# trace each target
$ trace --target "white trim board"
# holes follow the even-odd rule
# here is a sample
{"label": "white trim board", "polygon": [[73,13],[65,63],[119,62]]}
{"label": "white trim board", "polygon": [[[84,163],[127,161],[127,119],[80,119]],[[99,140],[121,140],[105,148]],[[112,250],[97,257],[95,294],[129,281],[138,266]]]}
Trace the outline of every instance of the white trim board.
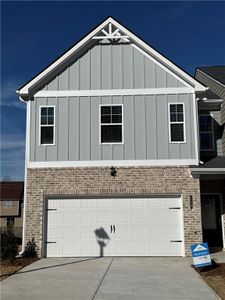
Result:
{"label": "white trim board", "polygon": [[90,161],[51,161],[33,162],[29,162],[28,164],[28,168],[59,168],[82,167],[112,167],[110,166],[119,167],[130,167],[135,166],[133,167],[144,166],[181,166],[198,165],[198,163],[197,159],[177,159],[179,160],[173,159],[162,159],[158,160],[112,160]]}
{"label": "white trim board", "polygon": [[194,93],[194,88],[181,87],[179,88],[157,88],[135,89],[122,89],[92,90],[61,90],[47,91],[45,90],[37,92],[34,96],[35,98],[40,97],[73,97],[80,97],[84,96],[88,97],[93,96],[110,96],[143,95],[148,95],[169,94],[181,94]]}
{"label": "white trim board", "polygon": [[64,54],[38,75],[19,90],[17,92],[20,96],[25,97],[29,94],[29,90],[39,83],[43,80],[43,78],[67,61],[78,49],[84,46],[99,32],[105,27],[109,24],[113,25],[118,29],[125,35],[128,36],[132,43],[136,44],[140,49],[144,51],[178,76],[197,91],[200,92],[204,92],[207,88],[195,79],[188,74],[162,55],[147,44],[131,32],[116,21],[111,17],[108,18],[96,28],[79,42]]}

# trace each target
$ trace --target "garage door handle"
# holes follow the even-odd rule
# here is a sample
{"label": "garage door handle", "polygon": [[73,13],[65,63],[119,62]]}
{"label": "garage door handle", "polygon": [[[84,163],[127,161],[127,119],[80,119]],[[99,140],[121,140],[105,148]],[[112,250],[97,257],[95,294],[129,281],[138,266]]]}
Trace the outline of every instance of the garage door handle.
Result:
{"label": "garage door handle", "polygon": [[115,234],[115,225],[113,225],[113,228]]}
{"label": "garage door handle", "polygon": [[57,209],[45,209],[48,211],[57,211]]}
{"label": "garage door handle", "polygon": [[44,243],[48,244],[51,243],[55,243],[57,242],[52,242],[47,241]]}
{"label": "garage door handle", "polygon": [[110,229],[111,227],[111,234],[113,231],[113,226],[111,224]]}
{"label": "garage door handle", "polygon": [[171,207],[168,209],[180,209],[180,207]]}
{"label": "garage door handle", "polygon": [[169,242],[182,242],[182,240],[172,240]]}

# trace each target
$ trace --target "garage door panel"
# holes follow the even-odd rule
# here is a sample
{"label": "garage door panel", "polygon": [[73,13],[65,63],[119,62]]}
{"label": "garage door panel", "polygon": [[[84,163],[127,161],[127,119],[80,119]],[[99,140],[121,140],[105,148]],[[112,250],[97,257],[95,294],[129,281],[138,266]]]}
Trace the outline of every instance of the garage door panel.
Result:
{"label": "garage door panel", "polygon": [[175,224],[179,225],[180,223],[180,209],[166,209],[168,210],[164,213],[165,221],[166,224]]}
{"label": "garage door panel", "polygon": [[180,198],[168,198],[166,199],[165,200],[165,207],[167,208],[176,207],[180,207],[181,205],[181,203]]}
{"label": "garage door panel", "polygon": [[165,228],[161,225],[150,225],[149,228],[149,235],[151,240],[164,239],[165,235]]}
{"label": "garage door panel", "polygon": [[107,210],[106,210],[102,209],[104,210],[98,211],[95,213],[96,217],[96,223],[101,224],[99,225],[107,224],[107,225],[112,223],[113,219],[113,217],[111,211]]}
{"label": "garage door panel", "polygon": [[80,214],[80,225],[86,225],[91,224],[91,225],[95,223],[95,219],[96,219],[94,214],[91,212],[85,211],[84,213],[83,210]]}
{"label": "garage door panel", "polygon": [[129,228],[129,239],[133,241],[133,240],[140,241],[144,240],[148,238],[147,235],[147,229],[146,225],[130,225]]}
{"label": "garage door panel", "polygon": [[165,249],[168,256],[179,256],[182,251],[182,243],[176,242],[168,242],[166,245],[166,249]]}
{"label": "garage door panel", "polygon": [[116,257],[117,256],[129,256],[129,253],[131,253],[130,250],[129,245],[130,244],[125,241],[119,241],[119,243],[114,243],[114,249],[113,249]]}
{"label": "garage door panel", "polygon": [[75,227],[73,226],[69,226],[65,227],[62,227],[61,231],[62,233],[62,239],[74,239],[76,238],[76,234]]}
{"label": "garage door panel", "polygon": [[47,235],[48,241],[55,241],[57,239],[61,239],[62,233],[62,229],[59,229],[53,226],[52,226],[48,228],[48,232]]}
{"label": "garage door panel", "polygon": [[146,205],[146,200],[144,199],[132,199],[131,202],[131,208],[144,208]]}
{"label": "garage door panel", "polygon": [[162,240],[151,240],[150,245],[150,251],[151,255],[156,256],[164,256],[165,254],[165,242]]}
{"label": "garage door panel", "polygon": [[48,223],[51,224],[59,224],[60,222],[60,214],[55,211],[48,211]]}
{"label": "garage door panel", "polygon": [[64,209],[75,209],[77,205],[77,201],[74,201],[74,199],[65,199],[61,200],[61,207],[62,211]]}
{"label": "garage door panel", "polygon": [[170,239],[181,239],[180,228],[180,227],[176,225],[172,226],[171,225],[167,225],[165,229],[165,235],[166,237],[170,237]]}
{"label": "garage door panel", "polygon": [[74,226],[76,223],[76,214],[70,211],[69,213],[68,211],[64,212],[62,210],[61,215],[61,222],[66,225],[69,225]]}
{"label": "garage door panel", "polygon": [[150,252],[146,249],[146,244],[145,242],[135,241],[131,241],[130,246],[131,244],[131,252],[133,256],[142,256],[147,255],[145,254]]}
{"label": "garage door panel", "polygon": [[96,204],[95,207],[98,208],[110,208],[108,209],[112,208],[114,204],[114,200],[112,199],[97,199],[95,200]]}
{"label": "garage door panel", "polygon": [[[114,210],[114,214],[113,218],[116,224],[128,224],[129,220],[129,216],[127,210]],[[113,223],[112,221],[111,223]]]}
{"label": "garage door panel", "polygon": [[150,224],[163,224],[163,221],[164,215],[162,207],[151,207],[150,211],[149,209],[148,212],[148,216]]}
{"label": "garage door panel", "polygon": [[149,200],[148,198],[147,207],[154,208],[152,207],[157,207],[162,208],[164,206],[163,199],[159,198],[150,198]]}
{"label": "garage door panel", "polygon": [[94,208],[95,206],[95,200],[91,199],[82,199],[81,201],[80,199],[80,203],[79,207],[82,209],[83,207],[84,209],[87,208]]}
{"label": "garage door panel", "polygon": [[147,219],[148,215],[147,217],[147,212],[143,209],[137,208],[139,209],[132,209],[132,211],[131,211],[129,216],[130,222],[130,224],[141,224],[146,223]]}

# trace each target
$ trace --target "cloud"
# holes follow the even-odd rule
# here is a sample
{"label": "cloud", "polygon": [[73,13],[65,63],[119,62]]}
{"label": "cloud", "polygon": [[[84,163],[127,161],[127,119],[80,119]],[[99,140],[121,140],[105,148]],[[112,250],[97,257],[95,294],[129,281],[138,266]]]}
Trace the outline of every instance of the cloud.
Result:
{"label": "cloud", "polygon": [[16,93],[16,90],[18,86],[18,83],[14,81],[10,80],[12,81],[8,81],[2,84],[1,89],[1,97],[0,106],[9,107],[14,107],[22,109],[24,109],[26,108],[26,104],[21,102],[19,99],[19,97]]}
{"label": "cloud", "polygon": [[24,176],[24,167],[25,145],[25,136],[21,133],[17,133],[19,134],[6,134],[2,135],[1,140],[0,148],[1,152],[1,181],[5,176],[9,176],[12,180],[23,180]]}
{"label": "cloud", "polygon": [[2,150],[8,150],[13,149],[24,148],[25,146],[25,137],[21,134],[4,134],[6,135],[2,135],[1,139],[1,143],[0,148]]}

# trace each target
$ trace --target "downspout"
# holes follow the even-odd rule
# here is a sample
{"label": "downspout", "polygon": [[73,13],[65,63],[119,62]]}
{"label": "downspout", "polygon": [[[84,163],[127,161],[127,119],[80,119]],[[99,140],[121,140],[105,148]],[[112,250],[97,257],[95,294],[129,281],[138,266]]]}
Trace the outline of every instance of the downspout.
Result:
{"label": "downspout", "polygon": [[26,219],[26,214],[27,196],[27,170],[29,158],[29,146],[30,128],[30,101],[24,101],[20,96],[20,100],[24,102],[26,102],[27,107],[26,110],[26,133],[25,159],[25,163],[24,182],[24,196],[23,215],[23,223],[22,242],[22,248],[20,253],[19,251],[19,256],[20,254],[21,256],[25,249],[25,237]]}

